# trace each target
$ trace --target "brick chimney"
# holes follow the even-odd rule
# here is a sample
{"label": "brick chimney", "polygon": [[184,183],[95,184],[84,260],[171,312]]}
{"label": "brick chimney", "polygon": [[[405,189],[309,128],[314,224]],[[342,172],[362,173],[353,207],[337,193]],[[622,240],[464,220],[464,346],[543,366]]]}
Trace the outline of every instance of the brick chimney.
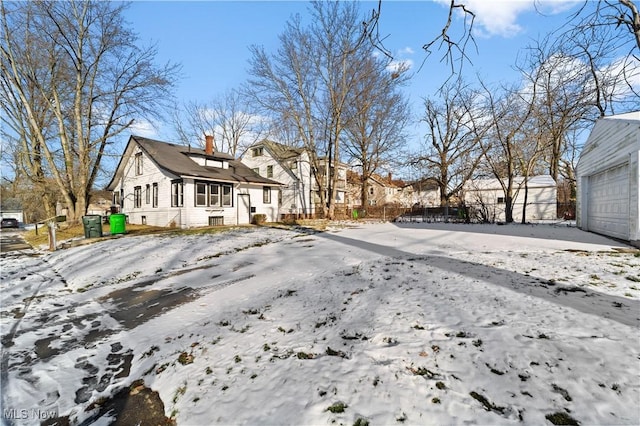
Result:
{"label": "brick chimney", "polygon": [[205,142],[206,140],[205,147],[205,153],[208,155],[213,155],[214,143],[214,136],[212,135],[206,135],[205,133]]}

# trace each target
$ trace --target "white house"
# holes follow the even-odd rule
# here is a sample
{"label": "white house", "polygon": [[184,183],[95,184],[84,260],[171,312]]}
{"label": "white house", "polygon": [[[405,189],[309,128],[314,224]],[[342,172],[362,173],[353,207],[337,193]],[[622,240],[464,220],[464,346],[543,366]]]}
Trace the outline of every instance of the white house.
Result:
{"label": "white house", "polygon": [[618,115],[600,118],[595,124],[583,148],[576,168],[577,184],[577,224],[581,229],[628,241],[640,247],[640,172],[640,111]]}
{"label": "white house", "polygon": [[411,207],[415,206],[422,207],[440,207],[440,192],[438,184],[432,178],[425,178],[406,185],[402,188],[401,195],[401,203],[406,207]]}
{"label": "white house", "polygon": [[[525,182],[524,177],[515,177],[512,196],[513,200],[513,206],[512,215],[515,222],[520,221],[525,204],[525,192],[527,197],[526,208],[526,221],[553,220],[557,219],[557,190],[556,183],[551,176],[547,175],[529,177],[526,182],[527,191],[525,191]],[[482,219],[490,222],[506,220],[506,207],[504,191],[498,179],[475,179],[466,183],[463,192],[465,204]]]}
{"label": "white house", "polygon": [[[292,147],[268,140],[264,140],[251,146],[241,157],[241,161],[259,175],[276,181],[282,184],[280,195],[280,216],[313,217],[321,206],[319,204],[318,185],[311,169],[310,156],[306,149]],[[346,201],[346,173],[347,169],[345,165],[340,165],[338,169],[338,181],[336,185],[336,206],[344,206]],[[321,166],[318,173],[321,179],[326,179],[328,174],[325,162],[321,158]]]}
{"label": "white house", "polygon": [[136,136],[131,136],[113,177],[106,189],[114,192],[114,204],[119,206],[121,213],[128,215],[129,223],[162,226],[175,226],[184,228],[204,226],[246,224],[251,222],[254,214],[265,214],[267,221],[277,221],[279,208],[278,201],[279,184],[273,180],[262,177],[229,155],[213,151],[213,136],[207,136],[205,150],[188,146],[177,145]]}

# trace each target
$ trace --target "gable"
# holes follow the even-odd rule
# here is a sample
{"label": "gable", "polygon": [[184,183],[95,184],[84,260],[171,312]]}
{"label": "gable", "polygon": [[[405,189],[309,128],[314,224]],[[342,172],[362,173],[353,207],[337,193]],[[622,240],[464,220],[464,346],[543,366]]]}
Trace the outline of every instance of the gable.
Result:
{"label": "gable", "polygon": [[629,113],[616,116],[600,118],[595,124],[585,144],[576,167],[578,175],[589,175],[595,171],[614,166],[627,161],[630,153],[640,152],[640,113]]}

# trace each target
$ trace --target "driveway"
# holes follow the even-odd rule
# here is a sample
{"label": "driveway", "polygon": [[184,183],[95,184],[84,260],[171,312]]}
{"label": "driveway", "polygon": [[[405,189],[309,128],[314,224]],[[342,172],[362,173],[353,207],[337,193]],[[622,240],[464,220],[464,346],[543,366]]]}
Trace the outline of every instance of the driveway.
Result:
{"label": "driveway", "polygon": [[0,253],[6,253],[14,251],[24,250],[28,250],[32,248],[31,246],[24,241],[22,234],[24,231],[20,230],[6,229],[0,231]]}

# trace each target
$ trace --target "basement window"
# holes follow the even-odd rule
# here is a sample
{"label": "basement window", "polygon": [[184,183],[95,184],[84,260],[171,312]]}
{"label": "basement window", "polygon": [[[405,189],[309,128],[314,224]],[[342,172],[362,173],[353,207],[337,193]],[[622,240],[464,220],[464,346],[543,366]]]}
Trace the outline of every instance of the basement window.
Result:
{"label": "basement window", "polygon": [[505,197],[498,197],[497,199],[497,203],[500,204],[505,204]]}
{"label": "basement window", "polygon": [[224,217],[222,216],[210,216],[208,219],[209,226],[220,226],[224,225]]}

